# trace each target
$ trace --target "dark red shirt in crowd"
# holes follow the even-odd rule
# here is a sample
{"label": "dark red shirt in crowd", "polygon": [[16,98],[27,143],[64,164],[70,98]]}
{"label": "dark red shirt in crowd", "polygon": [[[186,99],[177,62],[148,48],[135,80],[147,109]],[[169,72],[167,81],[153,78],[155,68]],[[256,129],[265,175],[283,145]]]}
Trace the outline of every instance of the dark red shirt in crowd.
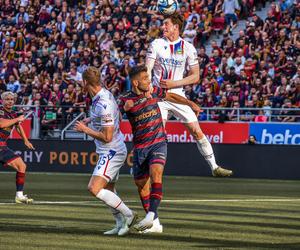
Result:
{"label": "dark red shirt in crowd", "polygon": [[[166,141],[167,138],[163,124],[162,118],[158,104],[159,101],[166,97],[166,91],[158,87],[154,87],[152,94],[152,98],[148,98],[143,95],[138,95],[131,91],[128,92],[119,97],[119,101],[118,102],[121,113],[126,113],[128,119],[131,125],[133,133],[133,142],[135,148],[144,148],[160,142]],[[124,108],[125,102],[131,99],[134,103],[134,105],[129,111],[125,112]]]}

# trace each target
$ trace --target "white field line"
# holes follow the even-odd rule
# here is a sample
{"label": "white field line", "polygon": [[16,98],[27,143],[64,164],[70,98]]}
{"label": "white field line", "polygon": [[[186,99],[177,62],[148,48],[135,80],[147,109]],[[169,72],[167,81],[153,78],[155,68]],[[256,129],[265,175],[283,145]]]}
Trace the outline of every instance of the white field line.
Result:
{"label": "white field line", "polygon": [[[300,201],[300,198],[288,199],[271,199],[265,198],[267,199],[186,199],[178,200],[180,199],[170,200],[162,200],[162,202],[171,203],[184,203],[203,202],[225,202],[223,203],[232,202],[291,202]],[[79,205],[98,204],[98,201],[34,201],[34,204],[40,205],[55,204],[72,204],[76,205],[77,204]],[[129,203],[138,203],[141,201],[137,200],[127,200],[124,202]],[[8,205],[15,204],[14,202],[2,202],[0,205]]]}

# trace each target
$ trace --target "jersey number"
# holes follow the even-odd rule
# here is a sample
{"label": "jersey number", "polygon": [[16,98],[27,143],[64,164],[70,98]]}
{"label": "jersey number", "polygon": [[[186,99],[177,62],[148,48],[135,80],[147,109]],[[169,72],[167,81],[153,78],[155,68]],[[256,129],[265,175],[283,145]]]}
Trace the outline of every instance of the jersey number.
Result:
{"label": "jersey number", "polygon": [[108,161],[112,159],[116,153],[116,151],[112,150],[111,149],[107,155],[103,155],[105,154],[99,156],[98,164],[96,165],[99,165],[98,169],[100,169],[100,168],[108,163]]}

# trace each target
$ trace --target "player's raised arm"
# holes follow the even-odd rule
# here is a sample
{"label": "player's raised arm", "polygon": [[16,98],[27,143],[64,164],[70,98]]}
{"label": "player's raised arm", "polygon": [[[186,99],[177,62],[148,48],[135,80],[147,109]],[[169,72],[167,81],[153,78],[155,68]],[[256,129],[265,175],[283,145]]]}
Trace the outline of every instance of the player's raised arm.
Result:
{"label": "player's raised arm", "polygon": [[155,61],[157,56],[155,44],[158,42],[155,39],[149,46],[148,51],[147,49],[146,62],[147,72],[151,81],[152,78],[152,71],[155,64]]}
{"label": "player's raised arm", "polygon": [[25,119],[24,115],[20,115],[22,116],[19,116],[13,119],[8,119],[0,118],[0,128],[5,128],[10,127],[20,122],[23,122]]}
{"label": "player's raised arm", "polygon": [[191,66],[190,67],[190,68],[188,76],[180,80],[161,80],[160,82],[160,86],[163,88],[169,89],[181,87],[187,85],[194,84],[198,84],[200,77],[200,68],[198,64],[195,65]]}
{"label": "player's raised arm", "polygon": [[154,66],[155,62],[155,59],[151,58],[152,57],[148,57],[147,56],[146,61],[147,72],[151,81],[152,77],[152,70]]}
{"label": "player's raised arm", "polygon": [[197,117],[201,111],[201,109],[197,104],[192,101],[191,101],[186,98],[181,96],[174,93],[167,92],[165,97],[164,100],[175,103],[180,104],[187,105],[191,107],[191,108],[195,113]]}

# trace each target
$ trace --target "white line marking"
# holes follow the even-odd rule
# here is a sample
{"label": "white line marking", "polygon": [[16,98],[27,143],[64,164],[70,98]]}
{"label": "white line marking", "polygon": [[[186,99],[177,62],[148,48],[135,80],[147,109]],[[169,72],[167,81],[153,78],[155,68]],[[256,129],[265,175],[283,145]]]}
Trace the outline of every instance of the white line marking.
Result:
{"label": "white line marking", "polygon": [[[173,203],[183,203],[202,202],[295,202],[300,201],[300,199],[299,198],[291,199],[269,199],[265,198],[267,199],[194,199],[174,200],[162,200],[162,202]],[[82,205],[89,204],[99,204],[99,202],[97,201],[36,201],[33,203],[38,205],[55,204],[79,204],[77,205],[84,204]],[[138,203],[141,201],[137,200],[126,200],[125,203]],[[15,204],[14,202],[2,202],[0,205],[8,205]]]}

